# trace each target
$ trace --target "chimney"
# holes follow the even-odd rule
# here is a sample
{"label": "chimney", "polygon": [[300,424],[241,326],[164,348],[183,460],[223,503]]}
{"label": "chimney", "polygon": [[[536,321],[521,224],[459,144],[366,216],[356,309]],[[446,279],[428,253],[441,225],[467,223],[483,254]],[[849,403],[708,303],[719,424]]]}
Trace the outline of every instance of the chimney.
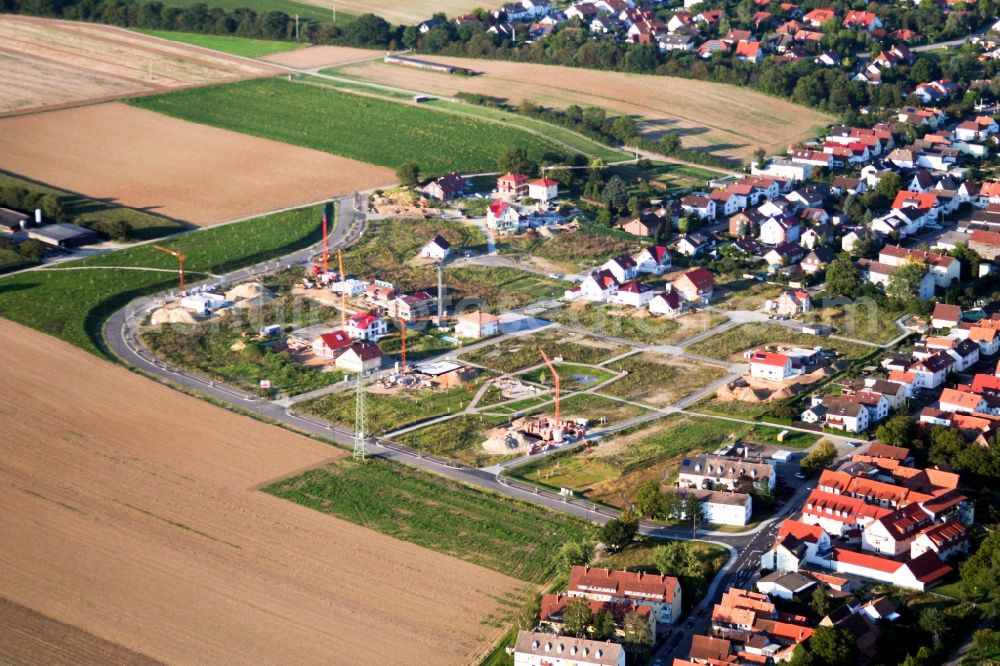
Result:
{"label": "chimney", "polygon": [[36,208],[35,211],[35,222],[37,225],[41,225],[43,221],[43,217],[41,208]]}

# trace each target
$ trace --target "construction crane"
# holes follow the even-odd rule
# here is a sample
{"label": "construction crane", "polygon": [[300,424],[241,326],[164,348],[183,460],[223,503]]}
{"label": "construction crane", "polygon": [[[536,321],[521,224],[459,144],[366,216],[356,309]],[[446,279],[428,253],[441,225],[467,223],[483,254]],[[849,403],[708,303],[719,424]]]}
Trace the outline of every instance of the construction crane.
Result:
{"label": "construction crane", "polygon": [[346,327],[346,277],[344,273],[341,251],[338,248],[337,253],[338,265],[341,290],[341,322],[342,326]]}
{"label": "construction crane", "polygon": [[[322,221],[323,250],[322,255],[324,280],[328,280],[328,217],[329,205],[324,210]],[[342,274],[340,279],[343,279]]]}
{"label": "construction crane", "polygon": [[432,316],[433,317],[419,317],[408,320],[402,318],[398,318],[401,336],[401,362],[400,369],[404,374],[407,370],[406,355],[407,324],[410,322],[427,321],[437,322],[437,318]]}
{"label": "construction crane", "polygon": [[543,349],[539,348],[542,358],[552,374],[554,383],[554,387],[555,419],[557,427],[561,421],[560,414],[560,378],[554,366],[545,353]]}
{"label": "construction crane", "polygon": [[156,249],[169,254],[177,258],[179,265],[179,289],[182,294],[185,289],[185,281],[184,264],[187,256],[179,251],[170,249],[159,245],[152,246]]}

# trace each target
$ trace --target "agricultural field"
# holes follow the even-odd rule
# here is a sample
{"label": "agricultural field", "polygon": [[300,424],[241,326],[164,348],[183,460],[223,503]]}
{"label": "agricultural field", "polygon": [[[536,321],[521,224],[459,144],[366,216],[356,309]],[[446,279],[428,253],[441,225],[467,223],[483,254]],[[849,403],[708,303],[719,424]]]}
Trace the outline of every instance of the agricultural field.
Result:
{"label": "agricultural field", "polygon": [[280,71],[264,63],[258,64],[157,39],[113,27],[79,22],[51,20],[5,14],[0,17],[0,41],[5,45],[0,61],[4,75],[0,83],[0,115],[86,101],[108,99],[142,92],[171,89],[184,86],[213,83],[270,75]]}
{"label": "agricultural field", "polygon": [[265,490],[269,493],[368,527],[383,533],[531,583],[543,583],[555,575],[556,553],[564,542],[582,539],[588,530],[583,522],[536,506],[496,496],[435,475],[385,461],[373,461],[363,464],[345,460],[274,484]]}
{"label": "agricultural field", "polygon": [[[339,22],[341,10],[355,16],[367,13],[373,13],[385,19],[391,23],[409,25],[418,23],[429,18],[436,13],[444,13],[449,17],[466,14],[479,6],[473,0],[416,0],[404,3],[397,0],[338,0],[336,4]],[[322,0],[302,0],[306,3],[326,8],[330,4]]]}
{"label": "agricultural field", "polygon": [[[686,189],[704,188],[707,182],[719,176],[716,172],[692,166],[654,161],[650,168],[641,168],[633,164],[624,164],[608,168],[610,173],[619,175],[629,183],[641,178],[659,182],[666,187],[662,190],[655,189],[650,193],[654,198],[679,192]],[[631,185],[629,193],[638,194],[640,187]]]}
{"label": "agricultural field", "polygon": [[205,226],[317,201],[396,181],[392,171],[329,154],[187,122],[116,102],[37,114],[0,119],[0,163],[6,171],[56,187],[197,226]]}
{"label": "agricultural field", "polygon": [[614,362],[605,366],[610,370],[627,373],[624,377],[601,389],[601,393],[637,401],[663,408],[727,375],[727,371],[720,367],[653,353],[644,352]]}
{"label": "agricultural field", "polygon": [[[0,172],[0,192],[20,192],[15,198],[23,200],[25,196],[38,198],[50,194],[57,196],[64,215],[70,221],[83,226],[100,228],[120,221],[125,223],[128,229],[128,240],[147,240],[182,231],[186,228],[178,222],[144,212],[139,210],[121,207],[105,200],[97,200]],[[31,208],[34,206],[25,206],[22,201],[21,208]]]}
{"label": "agricultural field", "polygon": [[524,234],[503,236],[496,239],[496,246],[499,253],[543,271],[572,273],[601,265],[609,259],[622,254],[637,252],[649,244],[627,234],[601,233],[595,228],[583,228],[575,231],[559,232],[547,237],[532,230]]}
{"label": "agricultural field", "polygon": [[[486,377],[480,376],[477,380],[460,386],[443,390],[416,388],[402,389],[392,394],[386,394],[379,389],[369,388],[366,399],[365,425],[367,430],[375,435],[391,432],[435,417],[460,413],[468,406]],[[353,393],[335,392],[310,401],[297,403],[298,410],[353,428],[355,421],[355,404]]]}
{"label": "agricultural field", "polygon": [[686,349],[688,353],[720,359],[742,360],[742,352],[763,345],[786,344],[806,346],[810,348],[819,345],[827,349],[836,351],[852,361],[873,353],[877,348],[827,337],[819,337],[802,333],[798,333],[780,325],[760,323],[752,323],[738,326],[696,343]]}
{"label": "agricultural field", "polygon": [[594,365],[609,359],[628,350],[622,346],[601,341],[581,335],[562,332],[558,330],[508,338],[496,343],[480,347],[471,352],[462,355],[463,360],[501,372],[508,373],[535,366],[542,361],[539,349],[543,347],[550,359],[561,356],[564,362]]}
{"label": "agricultural field", "polygon": [[[414,70],[380,62],[369,62],[341,67],[341,72],[373,82],[451,97],[460,92],[499,96],[506,102],[516,104],[526,100],[550,107],[565,108],[571,104],[600,107],[615,115],[624,114],[636,117],[641,135],[651,139],[667,131],[680,133],[685,148],[704,151],[738,162],[746,161],[758,145],[770,152],[781,152],[810,134],[814,128],[829,124],[834,118],[819,112],[743,88],[723,84],[677,78],[513,62],[435,56],[435,61],[473,69],[480,75],[460,78],[431,71]],[[642,96],[635,96],[634,90],[643,90]]]}
{"label": "agricultural field", "polygon": [[[249,58],[258,58],[304,48],[305,44],[287,41],[256,39],[246,38],[227,35],[212,35],[197,33],[189,33],[165,30],[155,30],[133,29],[137,32],[152,36]],[[246,7],[245,1],[241,0],[240,7]],[[180,2],[171,6],[183,6]]]}
{"label": "agricultural field", "polygon": [[394,169],[404,162],[417,162],[426,176],[452,172],[471,173],[494,170],[501,153],[508,148],[523,148],[535,160],[563,157],[561,151],[530,134],[453,115],[445,115],[408,103],[400,103],[337,91],[303,82],[289,81],[282,78],[184,90],[168,94],[132,99],[132,105],[187,120],[318,150]]}
{"label": "agricultural field", "polygon": [[375,58],[382,59],[385,55],[384,51],[360,48],[325,45],[316,45],[287,52],[266,56],[261,59],[273,63],[304,70],[327,66],[334,64],[340,64]]}
{"label": "agricultural field", "polygon": [[[254,11],[259,15],[263,15],[270,11],[280,11],[292,16],[298,14],[302,19],[322,23],[330,23],[332,19],[331,3],[297,1],[293,0],[209,0],[205,3],[211,8],[220,8],[231,12],[241,8],[248,8]],[[171,6],[185,8],[195,5],[202,0],[171,0]],[[337,25],[345,24],[354,19],[353,13],[349,14],[340,12],[338,2]]]}
{"label": "agricultural field", "polygon": [[[414,507],[414,488],[428,505],[402,541],[385,535],[387,514],[342,513],[356,524],[280,500],[257,489],[278,479],[335,462],[344,454],[326,444],[211,406],[12,322],[0,321],[0,396],[11,408],[0,414],[0,437],[3,564],[0,568],[0,627],[11,616],[10,605],[32,616],[30,626],[13,617],[18,631],[0,630],[0,661],[39,663],[51,649],[36,642],[45,635],[62,648],[51,662],[86,660],[96,663],[411,663],[468,663],[493,642],[501,629],[487,619],[504,617],[525,586],[523,582],[420,546],[438,547],[534,581],[544,579],[555,549],[569,538],[579,538],[584,528],[566,518],[428,478],[413,482],[404,470],[365,466],[366,478],[344,461],[357,489],[352,511],[392,506],[401,514]],[[470,515],[491,517],[482,530],[460,533]],[[386,580],[392,580],[392,604],[384,604]],[[44,624],[36,637],[23,631]],[[458,549],[481,549],[482,557]]]}
{"label": "agricultural field", "polygon": [[[26,272],[0,279],[0,315],[52,335],[97,354],[103,351],[102,328],[107,317],[135,297],[174,288],[177,284],[176,259],[147,245],[63,263],[49,269]],[[187,254],[186,270],[192,281],[203,278],[206,272],[218,273],[285,255],[313,244],[320,239],[321,206],[269,215],[238,224],[221,226],[171,240],[165,244]],[[167,272],[153,272],[134,268],[159,268]]]}
{"label": "agricultural field", "polygon": [[647,309],[593,304],[588,302],[580,302],[547,311],[541,317],[569,326],[586,329],[600,334],[648,344],[672,344],[725,322],[726,316],[707,311],[700,311],[674,318],[651,316]]}

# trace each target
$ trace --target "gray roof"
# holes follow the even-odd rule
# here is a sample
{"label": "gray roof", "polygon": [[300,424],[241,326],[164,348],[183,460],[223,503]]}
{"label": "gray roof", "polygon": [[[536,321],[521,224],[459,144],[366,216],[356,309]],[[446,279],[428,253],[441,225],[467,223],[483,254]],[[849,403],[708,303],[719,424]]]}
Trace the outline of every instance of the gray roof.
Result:
{"label": "gray roof", "polygon": [[5,207],[0,207],[0,226],[11,228],[15,228],[19,226],[21,221],[27,219],[29,220],[33,217],[28,213]]}
{"label": "gray roof", "polygon": [[617,666],[623,647],[615,643],[568,637],[547,633],[521,630],[518,634],[514,652],[553,658],[568,663],[572,661],[610,666]]}
{"label": "gray roof", "polygon": [[77,239],[83,237],[92,237],[96,236],[95,232],[89,229],[70,223],[61,223],[42,226],[31,229],[30,233],[32,237],[39,237],[56,242],[62,242]]}

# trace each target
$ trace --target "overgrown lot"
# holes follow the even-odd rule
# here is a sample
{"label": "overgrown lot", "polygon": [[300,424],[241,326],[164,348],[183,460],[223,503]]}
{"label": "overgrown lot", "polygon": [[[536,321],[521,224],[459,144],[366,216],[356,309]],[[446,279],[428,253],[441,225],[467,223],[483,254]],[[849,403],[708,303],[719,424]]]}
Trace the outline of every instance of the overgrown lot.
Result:
{"label": "overgrown lot", "polygon": [[839,352],[849,359],[853,360],[861,358],[875,351],[873,347],[825,337],[820,337],[796,332],[779,325],[756,323],[751,323],[738,326],[701,341],[687,348],[689,353],[720,359],[725,359],[749,349],[763,345],[786,344],[798,345],[810,348],[819,346]]}
{"label": "overgrown lot", "polygon": [[508,373],[536,365],[542,361],[539,349],[544,349],[551,360],[561,356],[564,362],[583,364],[598,364],[627,350],[622,346],[603,342],[582,336],[555,331],[545,331],[537,334],[508,338],[498,343],[481,347],[463,356],[469,362],[485,366],[498,371]]}
{"label": "overgrown lot", "polygon": [[677,318],[650,316],[647,310],[628,307],[601,305],[581,302],[547,311],[542,317],[569,326],[586,329],[600,334],[648,344],[673,344],[707,329],[725,322],[727,318],[723,315],[705,311],[694,312]]}
{"label": "overgrown lot", "polygon": [[583,539],[587,529],[582,521],[532,505],[504,498],[434,475],[386,461],[356,462],[346,460],[273,484],[264,491],[395,537],[534,583],[543,583],[555,573],[555,555],[564,542]]}
{"label": "overgrown lot", "polygon": [[499,253],[521,261],[529,262],[541,260],[550,264],[543,269],[551,268],[567,272],[573,272],[598,266],[611,258],[622,254],[636,252],[644,246],[642,242],[626,234],[618,234],[608,230],[586,227],[573,231],[558,232],[547,238],[533,230],[523,234],[497,238],[497,248]]}
{"label": "overgrown lot", "polygon": [[727,374],[726,370],[720,367],[648,353],[643,353],[620,360],[606,366],[612,370],[628,373],[623,377],[601,389],[601,393],[643,402],[660,407],[668,405],[721,378]]}
{"label": "overgrown lot", "polygon": [[565,155],[536,136],[500,125],[433,111],[408,103],[400,103],[342,92],[279,78],[191,89],[131,100],[130,104],[187,120],[319,150],[391,168],[407,162],[417,162],[426,175],[443,174],[455,170],[463,174],[497,170],[499,158],[506,148],[523,148],[533,160],[562,159]]}

